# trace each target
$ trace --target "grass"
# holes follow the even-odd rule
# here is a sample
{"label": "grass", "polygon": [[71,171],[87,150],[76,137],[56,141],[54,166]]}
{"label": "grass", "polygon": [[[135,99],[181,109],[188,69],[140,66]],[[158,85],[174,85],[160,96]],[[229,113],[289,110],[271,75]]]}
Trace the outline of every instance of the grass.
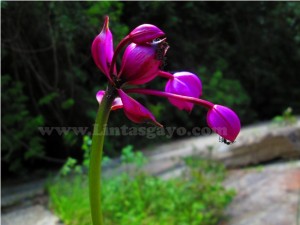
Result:
{"label": "grass", "polygon": [[[225,190],[221,183],[225,174],[225,170],[223,166],[212,161],[190,159],[186,160],[189,170],[179,178],[170,180],[163,180],[159,178],[137,172],[134,177],[130,177],[126,173],[103,180],[103,213],[106,225],[209,225],[213,225],[218,223],[223,217],[223,210],[230,202],[234,195],[234,191],[230,190]],[[49,184],[48,190],[51,202],[50,206],[66,225],[91,225],[90,211],[89,206],[87,177],[81,173],[68,178],[64,177],[58,177]]]}

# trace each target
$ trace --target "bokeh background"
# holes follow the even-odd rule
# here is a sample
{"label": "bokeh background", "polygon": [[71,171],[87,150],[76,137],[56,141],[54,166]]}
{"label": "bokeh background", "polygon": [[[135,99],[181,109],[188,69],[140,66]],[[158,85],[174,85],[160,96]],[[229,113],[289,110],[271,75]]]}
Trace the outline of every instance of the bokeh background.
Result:
{"label": "bokeh background", "polygon": [[[105,14],[110,16],[110,28],[114,36],[114,46],[134,28],[142,23],[150,23],[156,25],[166,33],[170,48],[167,55],[167,63],[164,69],[171,72],[182,71],[189,71],[198,75],[203,83],[203,98],[232,108],[239,116],[243,126],[260,121],[269,120],[282,113],[287,107],[291,107],[296,115],[300,113],[300,4],[296,2],[153,2],[1,2],[1,61],[2,65],[1,88],[2,176],[7,177],[14,175],[22,176],[37,170],[46,170],[59,168],[69,156],[81,160],[83,156],[81,149],[83,135],[77,135],[71,132],[64,135],[55,134],[42,136],[37,127],[88,127],[92,129],[98,105],[95,98],[96,91],[106,87],[106,78],[96,67],[91,57],[90,49],[93,39],[101,30]],[[206,126],[205,118],[206,110],[196,106],[190,114],[176,109],[165,99],[139,96],[139,100],[154,113],[158,121],[166,126],[192,128],[196,126]],[[105,145],[105,154],[111,157],[119,156],[121,147],[132,143],[136,149],[142,149],[161,142],[171,141],[165,137],[159,137],[155,139],[139,138],[132,136],[120,136],[116,138],[107,138]],[[130,123],[121,110],[111,113],[110,126],[141,126]],[[146,87],[163,90],[166,82],[163,78],[157,78]],[[174,136],[172,140],[182,138]]]}

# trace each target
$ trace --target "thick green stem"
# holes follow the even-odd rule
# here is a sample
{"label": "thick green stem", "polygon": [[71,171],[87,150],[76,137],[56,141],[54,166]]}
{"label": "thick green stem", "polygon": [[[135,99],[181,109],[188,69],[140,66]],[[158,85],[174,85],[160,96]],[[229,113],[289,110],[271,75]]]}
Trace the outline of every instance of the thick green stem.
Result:
{"label": "thick green stem", "polygon": [[89,180],[90,198],[90,202],[92,221],[93,225],[103,225],[102,209],[101,198],[101,165],[105,132],[106,126],[109,116],[112,103],[115,97],[115,91],[113,87],[109,87],[105,94],[99,107],[93,132],[92,141],[91,153],[90,157]]}

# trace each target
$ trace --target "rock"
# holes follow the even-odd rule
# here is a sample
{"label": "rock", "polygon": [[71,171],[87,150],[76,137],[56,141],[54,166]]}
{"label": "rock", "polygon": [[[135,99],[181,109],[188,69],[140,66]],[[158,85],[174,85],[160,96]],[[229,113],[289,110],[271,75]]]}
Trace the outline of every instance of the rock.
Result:
{"label": "rock", "polygon": [[236,190],[237,194],[233,201],[226,210],[227,219],[220,224],[225,225],[297,225],[297,212],[300,208],[299,194],[300,188],[300,161],[283,163],[249,169],[240,169],[229,172],[229,175],[225,182],[225,186],[228,188],[233,188]]}
{"label": "rock", "polygon": [[221,161],[228,167],[238,167],[258,164],[259,163],[270,161],[278,159],[296,159],[300,158],[300,123],[296,124],[297,125],[281,128],[280,128],[269,125],[260,130],[249,130],[247,133],[247,130],[242,131],[241,135],[234,144],[226,147],[228,148],[220,152],[220,149],[214,151],[213,158]]}
{"label": "rock", "polygon": [[42,180],[37,180],[17,185],[8,185],[3,187],[1,193],[1,207],[9,207],[19,203],[25,200],[31,199],[35,196],[43,195],[45,191],[44,190],[45,185],[46,183],[46,179],[40,179]]}
{"label": "rock", "polygon": [[33,205],[28,207],[15,210],[10,212],[6,214],[2,214],[1,224],[4,225],[59,225],[59,219],[44,207],[41,205]]}
{"label": "rock", "polygon": [[[198,157],[214,159],[220,161],[230,168],[248,166],[274,160],[281,158],[286,159],[296,159],[300,157],[300,118],[294,126],[282,127],[276,126],[270,122],[260,123],[253,126],[243,127],[239,136],[234,144],[228,145],[219,142],[218,135],[214,134],[200,137],[196,137],[178,140],[163,144],[150,149],[143,150],[144,155],[147,157],[149,164],[144,167],[144,170],[153,175],[160,175],[165,174],[179,168],[184,164],[182,159],[186,157]],[[118,174],[122,171],[136,170],[134,167],[125,168],[119,165],[120,159],[112,164],[106,174],[111,177],[114,174]]]}

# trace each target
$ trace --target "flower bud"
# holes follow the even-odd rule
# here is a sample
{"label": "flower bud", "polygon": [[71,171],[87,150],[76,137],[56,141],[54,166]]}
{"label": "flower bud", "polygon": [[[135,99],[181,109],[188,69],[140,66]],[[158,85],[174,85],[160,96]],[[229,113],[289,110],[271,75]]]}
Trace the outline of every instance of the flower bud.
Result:
{"label": "flower bud", "polygon": [[113,56],[114,52],[113,51],[113,39],[111,31],[109,29],[109,17],[106,16],[105,19],[104,25],[100,33],[97,35],[92,44],[92,48],[91,49],[93,58],[95,63],[100,70],[108,77],[109,77],[109,67],[111,63]]}
{"label": "flower bud", "polygon": [[[185,96],[198,98],[201,96],[202,92],[202,85],[200,80],[196,75],[189,72],[177,72],[168,81],[165,88],[165,91],[171,93]],[[172,98],[169,98],[170,103],[172,104],[181,110],[184,110],[191,111],[194,105],[195,104],[185,101],[183,101]]]}
{"label": "flower bud", "polygon": [[211,129],[222,137],[232,142],[235,140],[240,131],[240,121],[236,113],[227,107],[219,105],[215,105],[208,111],[207,116],[207,122]]}
{"label": "flower bud", "polygon": [[129,35],[128,35],[132,42],[136,43],[137,44],[143,44],[149,42],[150,42],[155,39],[162,37],[165,35],[163,31],[162,31],[157,27],[153,25],[149,24],[144,24],[137,27],[133,30],[131,31]]}
{"label": "flower bud", "polygon": [[148,45],[138,45],[133,43],[128,46],[125,51],[122,59],[122,63],[121,70],[119,76],[123,81],[128,83],[137,85],[146,83],[150,81],[156,77],[160,68],[163,63],[164,57],[168,48],[168,46],[164,39],[158,41]]}

